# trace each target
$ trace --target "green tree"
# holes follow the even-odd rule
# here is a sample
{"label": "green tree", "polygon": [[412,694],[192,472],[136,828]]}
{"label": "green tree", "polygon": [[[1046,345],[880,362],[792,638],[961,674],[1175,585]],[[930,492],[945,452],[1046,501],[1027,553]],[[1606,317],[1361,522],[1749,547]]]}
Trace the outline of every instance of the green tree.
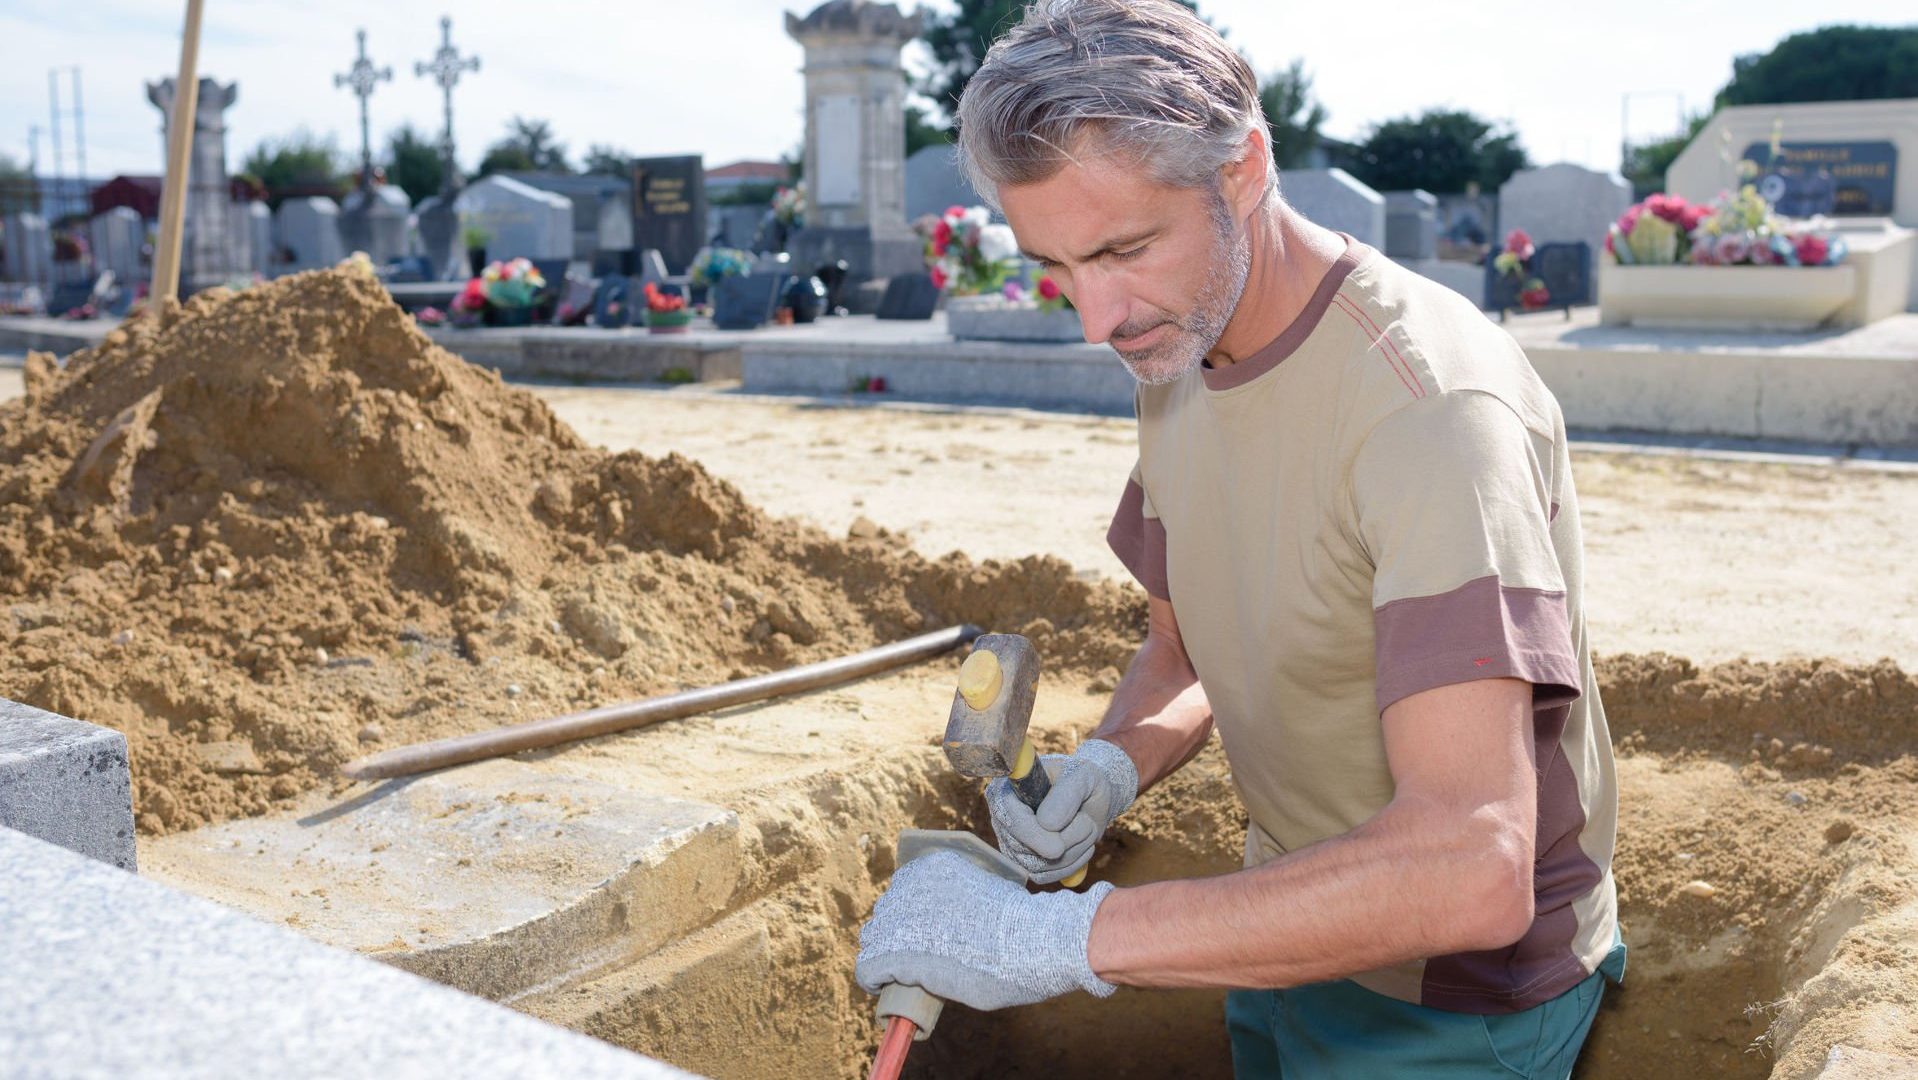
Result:
{"label": "green tree", "polygon": [[1735,58],[1733,80],[1717,95],[1717,106],[1918,97],[1918,26],[1888,27],[1836,25],[1790,35],[1766,53]]}
{"label": "green tree", "polygon": [[1275,162],[1281,169],[1298,168],[1306,164],[1313,149],[1318,145],[1321,127],[1329,115],[1324,106],[1312,97],[1312,77],[1305,71],[1303,59],[1297,59],[1287,68],[1262,84],[1259,91],[1260,101],[1268,123]]}
{"label": "green tree", "polygon": [[9,156],[0,153],[0,214],[37,211],[39,202],[34,177],[22,166]]}
{"label": "green tree", "polygon": [[565,157],[565,147],[554,139],[550,123],[544,120],[530,119],[516,116],[508,124],[508,135],[490,147],[481,161],[477,176],[483,176],[498,172],[521,171],[535,171],[570,173],[571,169]]}
{"label": "green tree", "polygon": [[952,139],[948,129],[933,121],[931,112],[922,106],[909,103],[905,108],[905,131],[906,153],[908,157],[924,147],[934,145],[949,145]]}
{"label": "green tree", "polygon": [[1375,126],[1359,147],[1348,165],[1355,177],[1382,192],[1420,188],[1436,194],[1462,193],[1475,181],[1482,189],[1495,190],[1514,173],[1530,163],[1515,133],[1500,128],[1468,111],[1435,109],[1416,117],[1397,118]]}
{"label": "green tree", "polygon": [[390,133],[388,139],[387,181],[400,187],[414,204],[440,191],[445,176],[440,146],[408,122]]}
{"label": "green tree", "polygon": [[1692,115],[1686,123],[1686,130],[1682,133],[1641,143],[1626,145],[1620,173],[1633,184],[1635,199],[1640,199],[1665,190],[1665,175],[1674,160],[1709,122],[1710,113]]}
{"label": "green tree", "polygon": [[624,177],[629,175],[633,155],[625,150],[608,145],[594,144],[588,150],[582,162],[582,172],[593,174],[610,174]]}
{"label": "green tree", "polygon": [[[921,37],[932,53],[933,65],[919,88],[943,114],[946,129],[950,132],[952,116],[967,84],[994,42],[1022,19],[1031,0],[957,0],[954,10],[945,14],[934,14]],[[1196,10],[1196,0],[1177,0],[1189,9]]]}
{"label": "green tree", "polygon": [[270,204],[276,209],[288,195],[329,193],[337,197],[344,194],[348,185],[347,169],[344,158],[331,135],[323,138],[302,127],[281,138],[263,140],[245,160],[241,172],[258,179],[268,190]]}

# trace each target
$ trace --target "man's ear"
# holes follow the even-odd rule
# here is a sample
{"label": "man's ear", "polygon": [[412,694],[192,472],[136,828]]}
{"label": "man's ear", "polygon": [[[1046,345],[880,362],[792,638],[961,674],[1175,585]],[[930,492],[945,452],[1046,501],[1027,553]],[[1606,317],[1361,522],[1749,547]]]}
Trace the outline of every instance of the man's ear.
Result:
{"label": "man's ear", "polygon": [[1267,186],[1268,170],[1273,167],[1269,131],[1256,127],[1248,133],[1241,147],[1241,155],[1221,168],[1222,193],[1237,220],[1243,221],[1263,199]]}

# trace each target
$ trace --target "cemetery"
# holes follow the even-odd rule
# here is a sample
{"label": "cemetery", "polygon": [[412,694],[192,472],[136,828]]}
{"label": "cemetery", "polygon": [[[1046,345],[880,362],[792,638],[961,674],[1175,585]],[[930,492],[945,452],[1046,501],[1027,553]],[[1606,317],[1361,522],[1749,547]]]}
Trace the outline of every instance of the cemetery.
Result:
{"label": "cemetery", "polygon": [[[241,85],[192,70],[144,83],[170,143],[166,197],[129,180],[95,192],[83,262],[56,259],[55,222],[23,210],[0,231],[0,865],[0,957],[0,1075],[343,1075],[868,1076],[885,1027],[853,975],[861,934],[915,830],[994,831],[980,787],[941,748],[967,649],[981,633],[1021,634],[1043,661],[1027,748],[1066,754],[1098,726],[1148,626],[1147,599],[1105,540],[1113,493],[1137,460],[1136,382],[940,144],[906,153],[907,51],[937,15],[876,0],[830,0],[777,21],[804,77],[795,175],[762,206],[733,203],[700,154],[626,156],[621,171],[446,170],[437,191],[416,200],[374,162],[371,109],[396,72],[371,60],[365,30],[332,91],[357,110],[359,163],[348,191],[258,198],[227,158]],[[1376,190],[1337,162],[1280,169],[1279,194],[1297,212],[1460,296],[1512,337],[1562,409],[1586,520],[1594,674],[1618,763],[1617,903],[1631,974],[1607,993],[1573,1077],[1868,1078],[1918,1071],[1918,622],[1908,565],[1918,521],[1918,99],[1719,107],[1674,160],[1662,192],[1569,161],[1523,167],[1486,191]],[[984,1013],[951,1003],[903,1076],[1233,1076],[1218,990],[1123,991]],[[1113,822],[1087,871],[1119,886],[1239,870],[1249,818],[1217,738]],[[438,53],[413,67],[444,101],[438,149],[454,166],[454,91],[483,70],[440,19]]]}

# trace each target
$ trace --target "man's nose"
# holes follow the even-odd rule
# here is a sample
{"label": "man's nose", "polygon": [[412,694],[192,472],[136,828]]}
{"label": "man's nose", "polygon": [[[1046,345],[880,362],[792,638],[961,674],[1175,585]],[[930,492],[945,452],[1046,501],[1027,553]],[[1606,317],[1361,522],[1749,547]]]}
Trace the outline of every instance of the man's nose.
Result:
{"label": "man's nose", "polygon": [[1108,278],[1095,272],[1082,272],[1075,277],[1073,294],[1070,298],[1081,317],[1083,336],[1088,343],[1097,344],[1107,342],[1114,331],[1126,321],[1127,303],[1124,293]]}

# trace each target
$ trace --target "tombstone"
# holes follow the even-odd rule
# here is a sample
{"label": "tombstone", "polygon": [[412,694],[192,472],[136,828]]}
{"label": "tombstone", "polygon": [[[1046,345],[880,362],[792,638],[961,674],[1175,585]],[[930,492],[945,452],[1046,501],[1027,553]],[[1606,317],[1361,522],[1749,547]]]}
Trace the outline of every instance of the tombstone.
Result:
{"label": "tombstone", "polygon": [[1514,230],[1523,230],[1535,243],[1558,242],[1583,242],[1595,248],[1602,244],[1611,224],[1633,203],[1631,185],[1615,173],[1603,173],[1565,162],[1515,173],[1499,190],[1498,235],[1491,241],[1498,245]]}
{"label": "tombstone", "polygon": [[486,246],[488,260],[496,261],[522,257],[535,260],[555,259],[570,260],[574,252],[573,205],[566,197],[537,189],[508,177],[492,174],[463,189],[453,202],[464,226],[484,229],[490,236]]}
{"label": "tombstone", "polygon": [[713,316],[715,327],[724,330],[744,330],[757,328],[770,320],[792,278],[791,273],[782,270],[729,276],[721,280],[713,290]]}
{"label": "tombstone", "polygon": [[876,313],[876,318],[891,320],[925,320],[931,318],[938,304],[940,291],[927,272],[895,274],[888,282]]}
{"label": "tombstone", "polygon": [[1438,197],[1422,190],[1385,192],[1385,255],[1399,261],[1419,261],[1435,259],[1437,255],[1438,226],[1437,221]]}
{"label": "tombstone", "polygon": [[631,200],[623,196],[617,199],[609,199],[601,202],[596,227],[597,250],[593,257],[594,273],[613,272],[615,268],[629,263],[634,246],[634,227]]}
{"label": "tombstone", "polygon": [[[1771,186],[1779,198],[1779,212],[1794,215],[1828,207],[1833,216],[1889,217],[1899,227],[1918,228],[1918,112],[1909,96],[1882,100],[1831,101],[1734,106],[1718,109],[1666,171],[1666,190],[1696,203],[1745,182]],[[1918,256],[1914,256],[1911,305],[1918,310]],[[1747,161],[1756,166],[1759,174],[1747,182],[1738,173]],[[1776,159],[1771,152],[1774,137],[1779,147]]]}
{"label": "tombstone", "polygon": [[[184,216],[184,229],[179,280],[183,296],[223,282],[247,271],[242,242],[234,237],[229,180],[226,163],[224,113],[237,101],[237,83],[223,84],[204,76],[198,84]],[[169,78],[146,85],[148,100],[161,111],[163,132],[170,122],[177,80]]]}
{"label": "tombstone", "polygon": [[863,280],[922,270],[922,243],[907,224],[903,103],[909,79],[899,60],[902,48],[922,34],[928,15],[922,8],[904,15],[896,5],[867,0],[828,0],[803,18],[786,13],[786,32],[804,48],[805,112],[804,177],[809,200],[806,227],[796,231],[787,243],[799,266],[846,260],[853,275]]}
{"label": "tombstone", "polygon": [[751,250],[759,248],[761,219],[769,215],[767,208],[753,205],[713,207],[708,213],[712,223],[707,236],[711,245]]}
{"label": "tombstone", "polygon": [[594,312],[597,291],[594,283],[574,278],[566,278],[560,290],[553,321],[559,325],[583,325]]}
{"label": "tombstone", "polygon": [[334,266],[346,256],[338,226],[339,208],[329,197],[289,198],[282,204],[274,220],[278,245],[288,260],[284,268],[290,272]]}
{"label": "tombstone", "polygon": [[596,287],[592,302],[593,322],[600,327],[609,328],[625,327],[632,322],[632,300],[641,290],[635,290],[627,277],[615,274],[601,278]]}
{"label": "tombstone", "polygon": [[618,272],[626,262],[633,245],[631,182],[628,178],[608,173],[593,173],[578,175],[531,172],[513,172],[504,174],[530,187],[565,197],[571,205],[574,239],[573,258],[586,263],[602,272]]}
{"label": "tombstone", "polygon": [[668,274],[663,257],[658,250],[649,248],[641,252],[638,263],[637,287],[641,289],[647,284],[665,285],[672,276]]}
{"label": "tombstone", "polygon": [[5,258],[4,275],[9,281],[48,285],[52,282],[52,245],[51,234],[46,222],[40,215],[29,212],[8,214],[0,224],[0,244],[4,244]]}
{"label": "tombstone", "polygon": [[673,274],[685,274],[700,249],[706,245],[707,213],[702,156],[637,158],[632,165],[632,207],[633,247],[658,250]]}
{"label": "tombstone", "polygon": [[[1557,241],[1537,244],[1528,276],[1539,279],[1550,295],[1547,307],[1561,309],[1595,302],[1593,246],[1582,241],[1570,242]],[[1519,294],[1525,282],[1499,273],[1489,258],[1485,264],[1485,309],[1501,311],[1520,307]]]}
{"label": "tombstone", "polygon": [[982,200],[966,180],[958,165],[955,148],[951,144],[940,143],[923,147],[911,155],[905,162],[906,178],[905,215],[909,222],[928,214],[938,215],[954,204],[967,207],[983,204]]}
{"label": "tombstone", "polygon": [[100,269],[112,272],[120,282],[129,283],[147,277],[142,255],[145,240],[145,224],[137,211],[129,207],[120,206],[94,216],[89,225],[96,265]]}
{"label": "tombstone", "polygon": [[249,201],[241,204],[242,228],[247,238],[250,271],[265,276],[273,272],[273,220],[271,211],[265,202]]}
{"label": "tombstone", "polygon": [[433,267],[432,279],[445,280],[464,277],[467,269],[461,234],[461,222],[450,197],[442,194],[428,197],[416,207],[417,232],[421,253]]}
{"label": "tombstone", "polygon": [[341,203],[339,220],[342,241],[349,251],[364,251],[376,266],[382,266],[406,253],[406,225],[411,203],[403,190],[393,185],[375,185],[354,189]]}
{"label": "tombstone", "polygon": [[1302,215],[1320,226],[1349,234],[1362,243],[1379,249],[1385,245],[1385,198],[1340,168],[1283,171],[1280,176],[1281,193],[1286,202]]}

